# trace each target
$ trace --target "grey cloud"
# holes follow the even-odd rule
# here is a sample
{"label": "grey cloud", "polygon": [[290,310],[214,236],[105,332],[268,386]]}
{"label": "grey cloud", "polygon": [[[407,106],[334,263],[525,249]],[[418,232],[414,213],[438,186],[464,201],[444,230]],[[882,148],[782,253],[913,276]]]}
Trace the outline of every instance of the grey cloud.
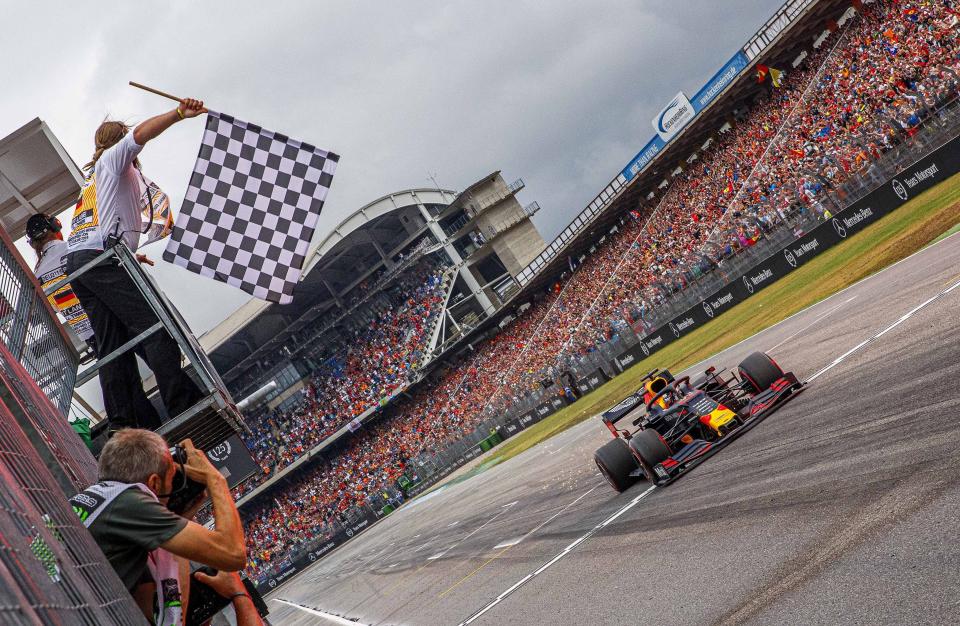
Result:
{"label": "grey cloud", "polygon": [[[3,134],[37,115],[47,120],[80,165],[88,159],[92,130],[107,113],[136,122],[169,106],[165,101],[125,86],[132,79],[183,95],[205,98],[211,106],[338,152],[343,156],[317,237],[352,211],[382,195],[401,188],[430,185],[426,174],[435,171],[442,186],[462,188],[495,168],[527,181],[523,201],[538,200],[544,209],[535,219],[548,239],[557,233],[616,173],[652,135],[649,119],[679,89],[693,93],[780,4],[779,0],[567,2],[281,2],[150,3],[100,2],[91,5],[1,2],[19,27],[2,45],[18,74],[0,106]],[[242,292],[158,262],[154,275],[198,332],[211,327],[247,298]],[[192,168],[203,126],[197,121],[177,125],[143,152],[145,168],[179,204]]]}

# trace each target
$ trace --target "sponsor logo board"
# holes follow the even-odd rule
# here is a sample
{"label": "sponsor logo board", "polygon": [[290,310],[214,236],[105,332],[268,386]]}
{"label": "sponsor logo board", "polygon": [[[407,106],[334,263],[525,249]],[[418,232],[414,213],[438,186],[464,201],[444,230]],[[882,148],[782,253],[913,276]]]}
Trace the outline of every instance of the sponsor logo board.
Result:
{"label": "sponsor logo board", "polygon": [[652,122],[654,128],[662,140],[668,141],[674,136],[692,120],[696,113],[693,106],[683,92],[679,92],[659,113]]}

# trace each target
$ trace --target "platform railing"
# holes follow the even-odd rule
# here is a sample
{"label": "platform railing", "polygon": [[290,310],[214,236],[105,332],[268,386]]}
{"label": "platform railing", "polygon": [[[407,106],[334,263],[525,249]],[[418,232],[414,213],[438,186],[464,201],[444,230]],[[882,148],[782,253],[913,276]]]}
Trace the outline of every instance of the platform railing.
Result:
{"label": "platform railing", "polygon": [[[188,364],[188,372],[200,391],[200,400],[179,415],[169,416],[158,431],[172,442],[190,438],[199,449],[210,449],[247,428],[222,380],[183,318],[150,276],[145,273],[130,250],[122,242],[103,252],[69,276],[46,288],[46,294],[53,293],[98,265],[107,262],[116,263],[130,278],[157,317],[157,321],[150,327],[109,354],[103,355],[76,376],[76,385],[80,386],[97,377],[102,367],[132,350],[159,332],[167,332],[178,345]],[[230,476],[230,483],[239,482],[240,476]]]}
{"label": "platform railing", "polygon": [[5,232],[0,231],[0,318],[0,341],[47,395],[63,416],[67,415],[73,393],[79,360],[79,354],[35,278]]}

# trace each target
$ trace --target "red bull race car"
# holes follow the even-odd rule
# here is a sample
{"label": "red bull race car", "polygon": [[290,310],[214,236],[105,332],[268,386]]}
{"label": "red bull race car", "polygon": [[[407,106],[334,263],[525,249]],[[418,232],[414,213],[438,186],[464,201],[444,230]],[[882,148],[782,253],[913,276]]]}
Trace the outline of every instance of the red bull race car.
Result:
{"label": "red bull race car", "polygon": [[[595,451],[595,461],[603,476],[617,492],[622,492],[643,476],[655,485],[666,485],[716,452],[767,416],[804,388],[792,372],[784,372],[771,357],[761,352],[755,352],[740,363],[736,373],[726,378],[712,366],[692,382],[689,376],[676,379],[666,370],[654,370],[643,378],[641,388],[602,414],[601,418],[615,438]],[[635,428],[622,428],[626,421]]]}

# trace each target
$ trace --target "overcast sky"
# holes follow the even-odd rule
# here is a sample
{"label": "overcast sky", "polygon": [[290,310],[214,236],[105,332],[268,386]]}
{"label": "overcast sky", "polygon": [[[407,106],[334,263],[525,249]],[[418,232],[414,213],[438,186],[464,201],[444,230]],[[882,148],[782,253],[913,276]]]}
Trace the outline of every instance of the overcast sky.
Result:
{"label": "overcast sky", "polygon": [[[309,2],[61,2],[0,0],[5,26],[0,46],[7,78],[0,104],[0,137],[37,116],[47,122],[79,166],[91,157],[93,129],[107,116],[135,123],[171,107],[167,101],[127,86],[131,79],[186,97],[203,98],[209,106],[342,155],[315,242],[345,216],[371,200],[400,189],[429,186],[432,173],[442,187],[459,190],[496,169],[508,180],[523,177],[522,204],[537,200],[543,208],[534,220],[548,242],[610,181],[654,133],[649,120],[680,90],[692,95],[781,4],[783,0],[638,0],[630,1],[486,0],[482,2],[387,2],[314,0]],[[244,292],[159,262],[161,247],[146,250],[158,263],[152,272],[198,334],[217,324],[249,297]],[[189,120],[173,127],[142,152],[144,171],[166,190],[178,209],[200,144],[203,120]]]}

